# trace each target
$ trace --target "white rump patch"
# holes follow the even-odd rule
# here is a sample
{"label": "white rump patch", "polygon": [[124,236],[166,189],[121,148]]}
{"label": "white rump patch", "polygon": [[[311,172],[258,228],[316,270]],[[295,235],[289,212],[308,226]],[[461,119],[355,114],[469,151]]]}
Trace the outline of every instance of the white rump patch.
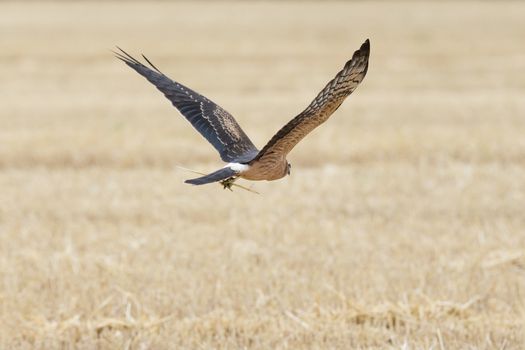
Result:
{"label": "white rump patch", "polygon": [[229,163],[224,167],[228,167],[233,170],[237,172],[243,172],[249,169],[250,167],[250,166],[246,164],[236,163]]}

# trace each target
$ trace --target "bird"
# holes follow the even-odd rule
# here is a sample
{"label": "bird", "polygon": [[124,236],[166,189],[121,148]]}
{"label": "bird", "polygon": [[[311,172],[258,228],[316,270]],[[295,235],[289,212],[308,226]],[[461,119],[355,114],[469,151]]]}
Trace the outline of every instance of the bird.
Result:
{"label": "bird", "polygon": [[197,92],[171,79],[159,70],[146,56],[142,55],[148,67],[117,46],[118,51],[113,51],[116,57],[152,83],[192,125],[218,152],[222,160],[227,163],[224,167],[200,177],[186,180],[186,184],[201,185],[218,182],[225,188],[231,189],[237,179],[241,178],[254,181],[266,180],[268,181],[277,180],[291,174],[291,165],[286,158],[289,152],[310,132],[328,119],[357,87],[367,75],[370,51],[370,40],[366,40],[335,76],[318,94],[305,110],[292,119],[277,132],[261,150],[256,147],[239,125],[233,116],[221,107]]}

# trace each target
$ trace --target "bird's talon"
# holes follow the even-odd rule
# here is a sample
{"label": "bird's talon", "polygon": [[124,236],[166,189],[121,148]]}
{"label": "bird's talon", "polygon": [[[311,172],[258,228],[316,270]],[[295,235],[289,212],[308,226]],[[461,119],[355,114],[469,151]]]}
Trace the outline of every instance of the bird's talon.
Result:
{"label": "bird's talon", "polygon": [[232,187],[236,179],[236,177],[233,177],[220,181],[220,183],[223,187],[223,189],[228,189],[233,192]]}

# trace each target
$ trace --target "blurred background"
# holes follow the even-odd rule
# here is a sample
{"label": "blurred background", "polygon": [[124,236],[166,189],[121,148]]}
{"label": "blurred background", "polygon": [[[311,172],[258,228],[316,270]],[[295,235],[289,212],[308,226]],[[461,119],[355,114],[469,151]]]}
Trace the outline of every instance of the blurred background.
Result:
{"label": "blurred background", "polygon": [[[525,4],[517,1],[331,2],[204,2],[45,2],[0,2],[0,343],[3,348],[370,348],[522,348],[524,344],[525,194]],[[370,68],[364,81],[327,123],[318,128],[289,154],[293,174],[277,182],[242,183],[262,193],[224,191],[217,185],[191,187],[182,181],[195,175],[177,169],[178,165],[207,173],[223,165],[215,151],[153,86],[113,56],[116,44],[138,58],[142,52],[170,78],[194,89],[228,110],[258,147],[262,147],[279,128],[304,109],[368,37],[371,42]]]}

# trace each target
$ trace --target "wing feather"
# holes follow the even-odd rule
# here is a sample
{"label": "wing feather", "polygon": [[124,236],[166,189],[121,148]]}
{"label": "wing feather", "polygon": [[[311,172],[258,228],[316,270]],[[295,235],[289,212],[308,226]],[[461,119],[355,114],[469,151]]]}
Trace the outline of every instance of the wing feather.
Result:
{"label": "wing feather", "polygon": [[193,126],[203,136],[215,147],[225,162],[247,162],[251,160],[257,155],[258,151],[231,114],[205,97],[179,83],[172,80],[165,75],[143,55],[142,56],[153,69],[149,68],[118,47],[119,51],[114,55],[144,77],[161,91]]}
{"label": "wing feather", "polygon": [[258,161],[262,161],[285,157],[293,148],[298,143],[309,133],[318,126],[327,120],[336,109],[341,105],[345,98],[355,90],[367,73],[370,46],[368,38],[362,45],[353,55],[352,59],[347,62],[344,67],[325,87],[310,104],[305,110],[280,129],[250,163]]}

